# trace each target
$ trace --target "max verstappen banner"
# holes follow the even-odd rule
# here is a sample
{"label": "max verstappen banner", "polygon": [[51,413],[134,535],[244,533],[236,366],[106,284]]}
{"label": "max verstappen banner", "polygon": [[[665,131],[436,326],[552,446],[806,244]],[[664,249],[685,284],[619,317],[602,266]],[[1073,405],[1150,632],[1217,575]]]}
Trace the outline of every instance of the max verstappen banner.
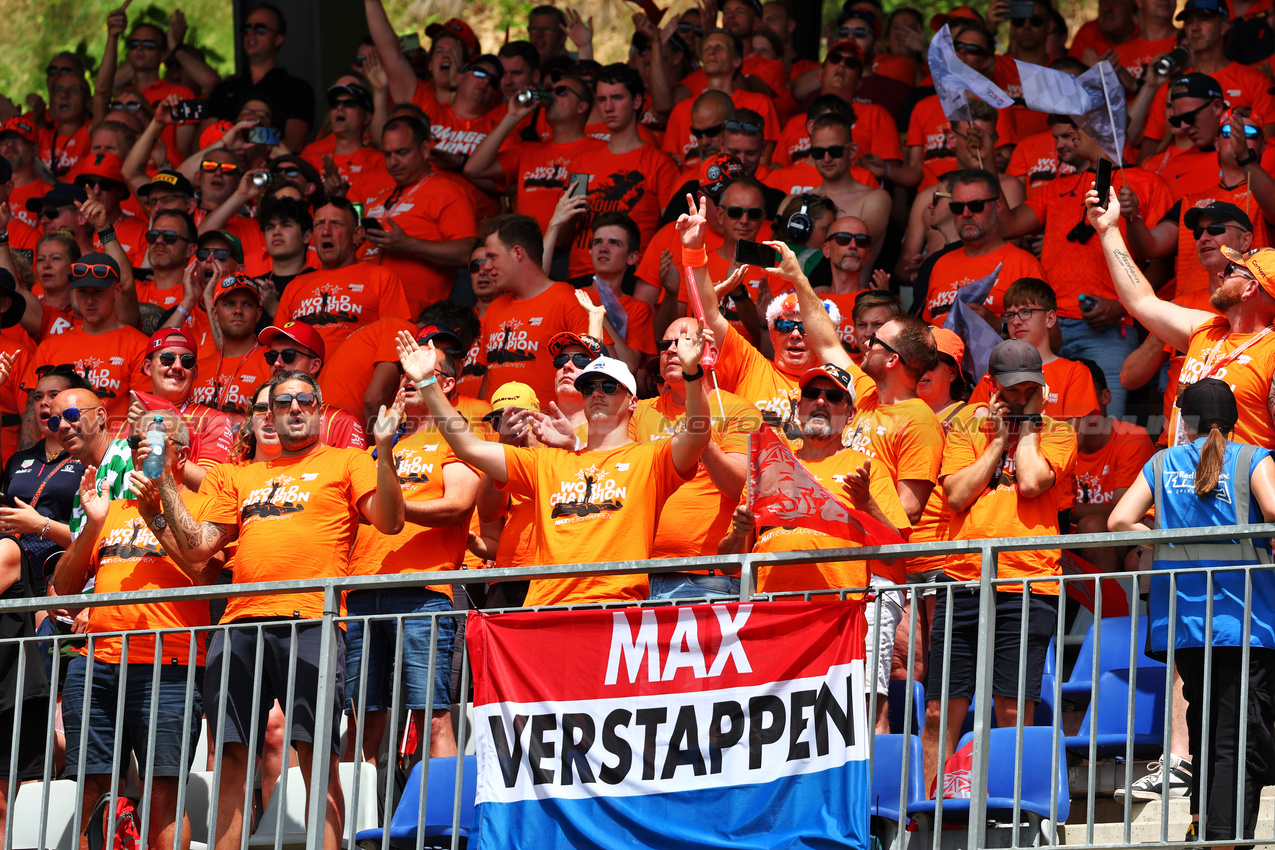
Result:
{"label": "max verstappen banner", "polygon": [[469,615],[467,632],[474,673],[474,717],[478,764],[477,831],[480,848],[710,848],[869,847],[869,792],[864,685],[864,615],[861,601],[796,601],[626,609]]}

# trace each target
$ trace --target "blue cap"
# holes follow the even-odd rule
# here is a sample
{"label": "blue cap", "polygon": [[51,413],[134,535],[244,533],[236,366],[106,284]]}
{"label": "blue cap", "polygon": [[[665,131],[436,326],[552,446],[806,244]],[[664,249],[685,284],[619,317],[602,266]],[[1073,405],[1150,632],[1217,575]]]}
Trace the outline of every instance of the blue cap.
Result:
{"label": "blue cap", "polygon": [[1193,11],[1199,11],[1217,15],[1229,20],[1231,16],[1226,0],[1187,0],[1184,9],[1176,15],[1175,20],[1182,21]]}

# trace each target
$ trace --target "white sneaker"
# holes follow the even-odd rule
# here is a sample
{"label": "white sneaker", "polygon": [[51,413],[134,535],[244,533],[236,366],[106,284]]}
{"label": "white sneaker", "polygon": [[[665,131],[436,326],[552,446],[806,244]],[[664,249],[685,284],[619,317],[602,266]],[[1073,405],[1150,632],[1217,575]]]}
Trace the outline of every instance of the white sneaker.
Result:
{"label": "white sneaker", "polygon": [[[1163,790],[1163,757],[1149,766],[1149,772],[1142,778],[1132,783],[1131,792],[1134,801],[1152,801],[1161,799]],[[1171,798],[1188,796],[1192,777],[1191,763],[1176,755],[1170,755],[1169,781],[1168,796]],[[1114,790],[1115,801],[1123,802],[1125,790],[1123,785]]]}

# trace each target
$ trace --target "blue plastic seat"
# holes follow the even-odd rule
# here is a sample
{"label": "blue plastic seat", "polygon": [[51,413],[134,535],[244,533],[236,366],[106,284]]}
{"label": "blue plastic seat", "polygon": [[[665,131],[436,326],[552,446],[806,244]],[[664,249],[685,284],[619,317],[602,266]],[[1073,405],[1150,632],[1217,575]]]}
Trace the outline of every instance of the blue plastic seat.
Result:
{"label": "blue plastic seat", "polygon": [[[908,680],[891,680],[889,684],[888,705],[888,716],[889,726],[892,734],[903,734],[904,714]],[[912,681],[913,716],[911,734],[920,735],[925,723],[925,689],[921,682]]]}
{"label": "blue plastic seat", "polygon": [[[1094,730],[1098,757],[1125,755],[1128,731],[1128,718],[1130,670],[1109,670],[1100,677],[1095,701],[1091,701],[1077,734],[1065,739],[1067,749],[1082,757],[1087,757],[1090,744],[1090,731]],[[1165,672],[1162,664],[1159,669],[1138,668],[1134,700],[1133,753],[1135,758],[1155,758],[1161,754],[1163,747],[1163,726],[1165,706]]]}
{"label": "blue plastic seat", "polygon": [[[925,800],[924,769],[921,741],[918,736],[910,735],[895,734],[885,735],[879,734],[874,737],[872,767],[872,786],[870,802],[870,811],[872,816],[898,822],[901,813],[905,815],[915,805]],[[901,787],[902,769],[905,759],[908,766],[907,787]]]}
{"label": "blue plastic seat", "polygon": [[[1075,703],[1083,704],[1089,701],[1093,686],[1091,679],[1097,626],[1101,622],[1101,644],[1098,662],[1099,676],[1110,670],[1128,669],[1130,664],[1130,617],[1106,617],[1092,624],[1086,634],[1070,676],[1064,681],[1061,689],[1063,697]],[[1147,628],[1147,617],[1139,616],[1136,663],[1138,669],[1153,668],[1162,671],[1165,665],[1161,662],[1147,657],[1143,651],[1145,644]]]}
{"label": "blue plastic seat", "polygon": [[[1050,674],[1042,675],[1040,699],[1034,709],[1032,726],[1041,727],[1052,727],[1055,710],[1054,699],[1055,677]],[[961,735],[972,733],[974,718],[974,709],[977,694],[975,698],[971,703],[962,726]],[[993,728],[998,727],[994,710],[991,718]]]}
{"label": "blue plastic seat", "polygon": [[[429,760],[429,778],[426,800],[425,818],[420,830],[426,837],[446,838],[449,846],[452,833],[455,793],[456,757],[437,757]],[[390,824],[390,843],[392,847],[414,847],[416,843],[422,779],[423,761],[413,767]],[[476,755],[464,756],[460,818],[456,833],[467,838],[473,825],[475,809],[477,766]],[[383,832],[379,828],[360,831],[355,840],[360,842],[366,839],[381,840]],[[434,846],[438,843],[426,840],[425,846]]]}

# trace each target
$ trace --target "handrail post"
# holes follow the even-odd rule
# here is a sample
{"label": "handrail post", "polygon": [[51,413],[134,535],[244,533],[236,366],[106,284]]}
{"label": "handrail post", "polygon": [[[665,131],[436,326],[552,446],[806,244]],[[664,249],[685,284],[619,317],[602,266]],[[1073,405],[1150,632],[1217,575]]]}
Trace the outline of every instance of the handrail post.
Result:
{"label": "handrail post", "polygon": [[741,556],[739,603],[746,602],[751,600],[756,594],[756,571],[753,556],[746,553]]}
{"label": "handrail post", "polygon": [[996,551],[988,542],[981,547],[981,572],[979,596],[979,631],[976,659],[974,720],[968,843],[969,850],[981,850],[985,845],[987,791],[989,767],[989,735],[991,727],[993,697],[992,693],[993,659],[996,631],[996,605],[994,580],[996,576]]}
{"label": "handrail post", "polygon": [[340,781],[338,777],[329,777],[333,712],[333,689],[335,685],[337,660],[336,619],[339,614],[339,592],[333,580],[329,580],[324,587],[324,601],[321,625],[321,638],[318,662],[319,673],[316,697],[311,786],[307,818],[307,850],[323,850],[329,781]]}

